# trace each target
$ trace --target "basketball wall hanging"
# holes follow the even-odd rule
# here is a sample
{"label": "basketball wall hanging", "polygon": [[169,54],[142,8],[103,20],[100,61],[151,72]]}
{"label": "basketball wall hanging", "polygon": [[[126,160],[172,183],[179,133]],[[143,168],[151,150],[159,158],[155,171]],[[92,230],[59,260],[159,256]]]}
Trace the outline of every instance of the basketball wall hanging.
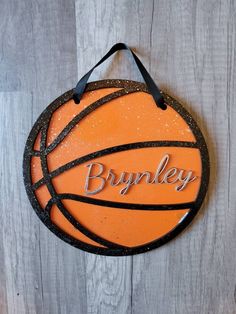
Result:
{"label": "basketball wall hanging", "polygon": [[[64,93],[46,108],[35,123],[29,135],[24,152],[23,171],[26,190],[30,201],[38,216],[49,229],[62,239],[75,247],[94,253],[106,255],[128,255],[144,252],[163,245],[181,232],[192,220],[197,213],[206,194],[209,177],[209,160],[207,147],[201,131],[189,113],[174,99],[160,91],[141,62],[131,49],[122,43],[118,43],[80,80],[75,89]],[[146,83],[142,83],[126,80],[105,80],[87,83],[93,70],[115,52],[124,49],[129,50]]]}

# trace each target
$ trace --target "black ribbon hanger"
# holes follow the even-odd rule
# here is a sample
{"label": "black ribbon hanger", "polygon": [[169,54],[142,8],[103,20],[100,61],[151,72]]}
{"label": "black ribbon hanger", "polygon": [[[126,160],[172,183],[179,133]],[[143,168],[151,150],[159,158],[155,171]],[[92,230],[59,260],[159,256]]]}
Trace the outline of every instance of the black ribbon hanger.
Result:
{"label": "black ribbon hanger", "polygon": [[157,106],[163,110],[167,108],[166,104],[164,103],[164,99],[158,87],[140,60],[136,55],[126,44],[122,43],[116,43],[98,63],[88,72],[83,76],[77,84],[74,90],[73,98],[76,104],[79,104],[86,87],[88,80],[94,69],[102,63],[114,53],[120,50],[128,50],[131,54],[132,55],[139,70],[145,82],[150,93],[154,99]]}

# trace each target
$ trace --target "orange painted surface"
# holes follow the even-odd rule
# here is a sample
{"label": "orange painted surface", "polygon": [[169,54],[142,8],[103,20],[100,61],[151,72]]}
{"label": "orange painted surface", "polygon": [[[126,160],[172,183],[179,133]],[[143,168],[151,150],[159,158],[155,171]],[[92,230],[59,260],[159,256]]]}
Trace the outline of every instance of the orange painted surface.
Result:
{"label": "orange painted surface", "polygon": [[[54,223],[62,230],[73,237],[78,239],[89,244],[101,247],[104,247],[100,244],[95,242],[86,236],[81,232],[74,227],[63,215],[57,207],[58,206],[54,205],[52,207],[51,214],[51,218]],[[79,221],[81,220],[79,219],[78,219]]]}
{"label": "orange painted surface", "polygon": [[35,191],[35,194],[39,202],[41,207],[44,208],[45,208],[47,204],[51,197],[51,196],[46,186],[47,185],[44,185],[40,187]]}
{"label": "orange painted surface", "polygon": [[[78,124],[74,128],[68,135],[64,141],[60,143],[48,157],[48,163],[51,170],[52,170],[74,159],[89,153],[109,147],[130,143],[157,140],[195,141],[193,134],[186,123],[178,113],[170,107],[164,111],[157,108],[151,96],[145,93],[137,92],[138,93],[129,94],[111,101],[103,105],[95,110],[87,116]],[[59,115],[60,109],[52,116],[52,129],[49,129],[48,138],[49,144],[67,124],[72,117],[88,105],[87,98],[92,102],[91,98],[86,95],[79,105],[75,105],[72,100],[62,107],[66,108],[68,105],[69,117],[64,113]],[[107,90],[111,93],[118,89],[111,88]],[[98,91],[94,91],[93,94],[94,99]],[[74,114],[70,113],[73,108]]]}
{"label": "orange painted surface", "polygon": [[[188,209],[168,211],[151,211],[131,210],[127,210],[108,207],[104,207],[83,203],[78,204],[78,202],[70,200],[63,200],[63,203],[80,223],[98,235],[103,237],[106,239],[125,246],[132,247],[148,243],[161,237],[174,228],[188,211]],[[62,224],[62,219],[63,217],[57,209],[57,217],[54,211],[52,216],[55,223],[60,226],[73,237],[78,238],[85,242],[92,244],[92,239],[88,242],[85,236],[81,237],[81,234],[68,222]],[[76,208],[78,210],[72,210]]]}
{"label": "orange painted surface", "polygon": [[43,177],[43,175],[42,171],[40,158],[37,156],[33,156],[31,159],[31,173],[32,181],[33,185],[35,183]]}
{"label": "orange painted surface", "polygon": [[[54,170],[68,162],[87,154],[106,148],[129,143],[160,140],[187,141],[195,142],[195,138],[187,124],[175,110],[168,106],[167,110],[163,111],[157,108],[151,96],[142,92],[137,92],[113,100],[103,105],[84,118],[79,124],[75,126],[64,140],[49,154],[47,158],[50,171]],[[96,194],[89,197],[105,200],[129,203],[146,204],[175,204],[195,201],[201,182],[201,161],[199,150],[194,148],[166,147],[136,149],[117,153],[97,158],[73,168],[55,177],[52,181],[57,193],[71,193],[86,196],[84,188],[85,180],[88,170],[86,166],[91,162],[97,162],[104,165],[102,176],[106,178],[107,170],[112,169],[117,176],[124,171],[131,173],[149,171],[154,175],[159,162],[163,155],[168,154],[170,159],[166,169],[173,167],[179,169],[192,170],[197,179],[188,184],[185,189],[179,192],[174,189],[179,184],[147,184],[142,179],[139,184],[131,186],[128,192],[123,196],[119,192],[123,185],[113,186],[106,182],[103,190]],[[146,211],[122,209],[95,205],[69,200],[63,200],[63,203],[69,212],[82,224],[93,232],[110,241],[132,247],[141,245],[158,239],[175,228],[187,213],[189,209],[167,211]],[[86,93],[80,104],[76,106],[71,100],[59,108],[52,117],[48,134],[47,145],[53,141],[73,117],[90,104],[103,96],[118,90],[117,88],[107,88],[105,89]],[[77,239],[90,244],[100,246],[77,230],[71,225],[54,205],[52,211],[51,217],[54,223],[64,231]],[[33,157],[31,165],[32,181],[36,182],[43,175],[37,157]],[[50,197],[46,187],[42,186],[36,191],[36,195],[42,205],[46,204]],[[89,188],[95,189],[99,183],[99,179],[93,179]],[[164,172],[159,179],[163,178]]]}

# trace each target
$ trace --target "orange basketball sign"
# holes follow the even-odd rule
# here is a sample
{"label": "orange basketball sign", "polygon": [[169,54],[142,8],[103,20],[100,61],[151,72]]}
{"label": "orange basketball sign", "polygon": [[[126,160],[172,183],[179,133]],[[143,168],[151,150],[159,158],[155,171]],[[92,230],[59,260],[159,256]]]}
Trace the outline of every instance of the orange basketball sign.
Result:
{"label": "orange basketball sign", "polygon": [[67,92],[52,103],[41,115],[33,127],[27,140],[24,157],[24,177],[26,189],[31,203],[37,214],[47,227],[65,241],[74,246],[90,252],[107,255],[126,255],[140,253],[162,245],[180,233],[192,220],[198,211],[206,194],[209,176],[209,163],[207,147],[201,132],[190,114],[175,100],[163,93],[167,109],[163,110],[157,107],[145,84],[131,81],[117,80],[106,80],[88,84],[80,104],[76,105],[72,97],[73,91]]}

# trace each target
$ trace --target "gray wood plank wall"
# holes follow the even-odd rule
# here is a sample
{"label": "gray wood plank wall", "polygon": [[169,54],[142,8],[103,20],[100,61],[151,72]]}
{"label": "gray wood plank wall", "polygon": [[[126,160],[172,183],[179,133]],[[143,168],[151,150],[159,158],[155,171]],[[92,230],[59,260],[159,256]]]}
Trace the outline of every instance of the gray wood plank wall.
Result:
{"label": "gray wood plank wall", "polygon": [[[236,34],[236,2],[232,0],[157,0],[39,0],[0,0],[0,172],[1,176],[0,201],[0,314],[92,313],[179,314],[231,314],[236,312],[236,186],[235,182],[236,172],[236,58],[235,54]],[[113,43],[123,41],[134,48],[160,87],[182,102],[199,123],[209,146],[211,162],[211,176],[209,193],[202,209],[192,225],[172,242],[152,252],[132,257],[112,257],[96,256],[76,249],[64,243],[44,227],[31,209],[23,187],[21,166],[23,149],[28,132],[39,114],[55,97],[74,86],[78,78],[94,65]],[[92,80],[106,78],[118,78],[141,79],[129,56],[122,51],[94,73]]]}

